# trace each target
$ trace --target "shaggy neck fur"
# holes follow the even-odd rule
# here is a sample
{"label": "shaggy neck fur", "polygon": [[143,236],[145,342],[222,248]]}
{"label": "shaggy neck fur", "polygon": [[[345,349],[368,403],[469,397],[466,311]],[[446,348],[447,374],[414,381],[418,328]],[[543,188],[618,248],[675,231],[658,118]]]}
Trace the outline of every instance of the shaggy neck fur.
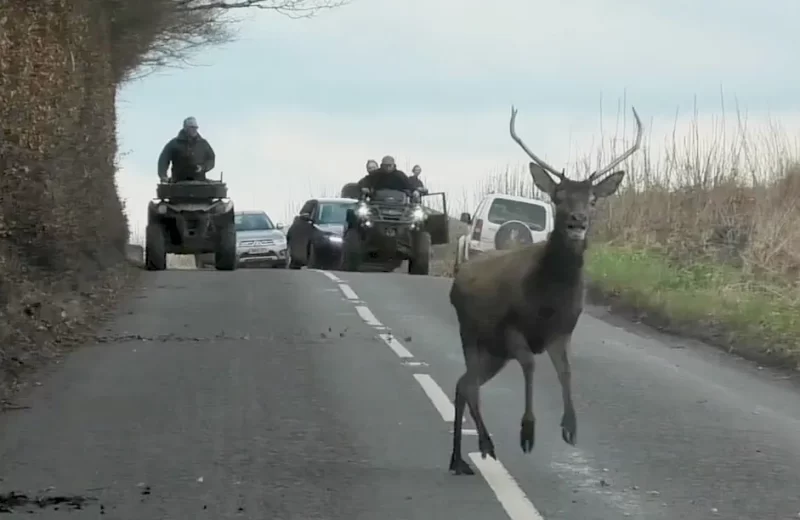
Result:
{"label": "shaggy neck fur", "polygon": [[554,282],[560,285],[570,285],[579,283],[582,278],[582,270],[584,263],[584,253],[587,247],[587,240],[576,241],[568,237],[566,226],[566,218],[561,218],[557,216],[553,232],[545,246],[545,250],[542,256],[537,269],[533,275],[533,283],[538,286]]}

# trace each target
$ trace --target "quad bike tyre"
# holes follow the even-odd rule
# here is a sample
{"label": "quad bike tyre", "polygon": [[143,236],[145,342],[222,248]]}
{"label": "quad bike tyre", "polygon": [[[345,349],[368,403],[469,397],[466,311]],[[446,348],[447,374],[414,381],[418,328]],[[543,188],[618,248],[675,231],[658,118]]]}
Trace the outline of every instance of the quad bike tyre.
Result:
{"label": "quad bike tyre", "polygon": [[362,262],[361,241],[358,230],[354,229],[348,229],[345,233],[343,239],[342,262],[342,267],[344,271],[359,271]]}
{"label": "quad bike tyre", "polygon": [[425,231],[416,233],[413,238],[413,258],[409,259],[408,264],[408,273],[414,275],[428,275],[430,268],[430,262],[432,239],[429,232]]}
{"label": "quad bike tyre", "polygon": [[165,231],[163,227],[156,223],[149,223],[146,228],[145,264],[146,270],[156,271],[165,270],[167,266],[166,239]]}
{"label": "quad bike tyre", "polygon": [[215,252],[215,269],[225,271],[231,271],[237,269],[236,242],[236,233],[235,228],[232,224],[225,227],[221,232],[218,246]]}

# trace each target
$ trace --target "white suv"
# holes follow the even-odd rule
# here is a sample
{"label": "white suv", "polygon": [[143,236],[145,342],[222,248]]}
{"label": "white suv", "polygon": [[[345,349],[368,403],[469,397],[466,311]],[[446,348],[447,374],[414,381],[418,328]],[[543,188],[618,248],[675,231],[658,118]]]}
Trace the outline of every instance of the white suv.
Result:
{"label": "white suv", "polygon": [[553,204],[542,200],[502,194],[489,194],[481,201],[473,215],[462,213],[460,220],[469,225],[468,234],[459,237],[456,255],[456,267],[473,256],[491,250],[498,249],[498,232],[501,227],[510,229],[512,233],[518,233],[520,229],[526,229],[529,235],[521,238],[520,242],[533,243],[546,241],[554,226]]}

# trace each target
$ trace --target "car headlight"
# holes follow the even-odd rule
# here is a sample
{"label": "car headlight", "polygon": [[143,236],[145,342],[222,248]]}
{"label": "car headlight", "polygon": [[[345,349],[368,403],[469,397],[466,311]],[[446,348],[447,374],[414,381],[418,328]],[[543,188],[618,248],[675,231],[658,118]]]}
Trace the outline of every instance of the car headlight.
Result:
{"label": "car headlight", "polygon": [[343,238],[337,235],[328,235],[327,237],[328,241],[332,243],[339,244],[343,242]]}
{"label": "car headlight", "polygon": [[418,207],[413,210],[412,214],[412,218],[416,221],[423,221],[426,215],[422,208]]}
{"label": "car headlight", "polygon": [[369,214],[369,209],[367,205],[362,203],[357,207],[356,212],[357,216],[362,218],[366,218]]}

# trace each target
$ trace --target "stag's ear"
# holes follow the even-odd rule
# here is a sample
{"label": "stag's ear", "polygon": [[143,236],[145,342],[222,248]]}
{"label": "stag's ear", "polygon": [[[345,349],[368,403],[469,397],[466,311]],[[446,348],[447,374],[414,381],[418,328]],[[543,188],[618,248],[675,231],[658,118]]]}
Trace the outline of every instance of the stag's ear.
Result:
{"label": "stag's ear", "polygon": [[616,192],[625,175],[625,171],[621,170],[607,176],[600,182],[593,186],[592,191],[595,196],[599,198],[607,197]]}
{"label": "stag's ear", "polygon": [[530,171],[535,185],[543,192],[551,196],[555,193],[557,185],[549,173],[543,168],[534,162],[530,162],[529,165]]}

